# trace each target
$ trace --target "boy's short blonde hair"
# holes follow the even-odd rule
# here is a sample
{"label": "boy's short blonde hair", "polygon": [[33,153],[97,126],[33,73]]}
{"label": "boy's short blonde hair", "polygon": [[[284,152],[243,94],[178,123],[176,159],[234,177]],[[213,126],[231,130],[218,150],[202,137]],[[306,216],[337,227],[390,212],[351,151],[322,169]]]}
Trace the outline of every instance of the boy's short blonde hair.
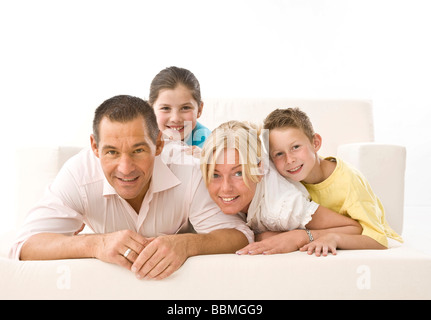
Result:
{"label": "boy's short blonde hair", "polygon": [[314,135],[315,133],[311,122],[309,118],[306,113],[302,111],[298,108],[289,108],[285,109],[277,109],[273,111],[268,115],[264,121],[264,128],[268,130],[276,129],[289,128],[297,128],[302,130],[311,141],[313,141]]}
{"label": "boy's short blonde hair", "polygon": [[220,163],[219,156],[227,149],[234,149],[238,151],[239,161],[242,166],[243,178],[248,187],[247,178],[256,183],[259,182],[258,175],[262,174],[258,167],[262,159],[262,144],[259,137],[261,128],[251,123],[235,121],[228,121],[217,127],[205,141],[201,154],[201,169],[204,181],[207,187],[213,177],[215,165]]}

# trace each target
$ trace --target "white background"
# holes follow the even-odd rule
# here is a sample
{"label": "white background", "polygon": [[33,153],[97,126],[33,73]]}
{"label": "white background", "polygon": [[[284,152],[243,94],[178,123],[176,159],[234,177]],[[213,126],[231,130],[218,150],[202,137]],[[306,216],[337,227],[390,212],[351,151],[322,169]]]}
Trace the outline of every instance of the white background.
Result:
{"label": "white background", "polygon": [[427,0],[278,0],[156,1],[28,0],[0,1],[0,28],[1,184],[0,232],[13,226],[14,151],[19,146],[84,145],[88,142],[94,109],[106,99],[118,94],[129,94],[147,98],[151,79],[163,68],[174,65],[190,69],[200,80],[203,97],[357,98],[374,100],[375,136],[377,142],[399,144],[407,146],[406,194],[405,199],[406,207],[431,216],[430,180],[431,136],[428,128],[431,117],[431,3]]}

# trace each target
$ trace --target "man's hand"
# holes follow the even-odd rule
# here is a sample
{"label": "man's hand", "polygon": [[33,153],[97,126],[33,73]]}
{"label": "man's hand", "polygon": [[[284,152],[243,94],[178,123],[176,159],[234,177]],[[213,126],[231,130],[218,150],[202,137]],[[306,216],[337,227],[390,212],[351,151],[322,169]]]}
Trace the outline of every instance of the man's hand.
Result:
{"label": "man's hand", "polygon": [[[101,235],[96,235],[100,237],[98,246],[96,246],[94,257],[106,262],[117,264],[131,270],[132,264],[135,262],[139,255],[146,246],[154,240],[154,238],[146,238],[130,230],[123,230],[115,232]],[[132,250],[127,255],[127,257],[124,256],[128,249]]]}
{"label": "man's hand", "polygon": [[180,268],[188,257],[186,237],[189,236],[185,234],[183,235],[168,235],[155,238],[151,243],[146,246],[135,260],[131,269],[136,275],[137,279],[162,279],[167,277]]}
{"label": "man's hand", "polygon": [[197,255],[210,254],[233,253],[247,243],[247,238],[242,232],[235,229],[218,229],[205,234],[181,234],[161,236],[156,238],[146,238],[130,230],[125,230],[104,234],[94,234],[70,236],[52,233],[42,233],[31,236],[23,245],[20,255],[20,260],[47,260],[81,258],[96,258],[103,261],[120,265],[134,272],[138,278],[163,279],[170,275],[180,267],[188,257]]}
{"label": "man's hand", "polygon": [[142,251],[133,264],[131,269],[136,275],[140,279],[144,278],[149,279],[163,279],[169,276],[181,267],[188,257],[199,255],[211,254],[232,253],[242,247],[248,242],[247,238],[242,232],[235,229],[220,229],[202,234],[190,234],[190,233],[160,236],[151,241]]}

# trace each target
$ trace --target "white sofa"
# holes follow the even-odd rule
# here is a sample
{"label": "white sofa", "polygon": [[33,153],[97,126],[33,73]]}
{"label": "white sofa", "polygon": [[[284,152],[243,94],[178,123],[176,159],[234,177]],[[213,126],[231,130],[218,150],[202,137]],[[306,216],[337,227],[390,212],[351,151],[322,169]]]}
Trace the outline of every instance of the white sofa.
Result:
{"label": "white sofa", "polygon": [[[403,245],[395,245],[387,250],[339,250],[337,256],[317,257],[298,252],[268,256],[239,256],[232,254],[197,256],[188,259],[181,268],[168,278],[160,281],[137,280],[131,272],[118,266],[91,259],[44,261],[16,261],[7,259],[6,255],[13,236],[13,232],[0,237],[0,299],[232,299],[431,299],[431,256],[422,253]],[[269,112],[276,108],[298,106],[309,114],[316,130],[324,137],[321,155],[338,155],[359,168],[369,180],[371,185],[384,204],[389,224],[402,235],[404,199],[404,176],[406,156],[405,148],[401,146],[377,144],[374,141],[372,105],[370,101],[354,100],[235,99],[213,99],[205,101],[204,111],[200,121],[211,129],[228,119],[247,120],[260,123]],[[71,147],[35,148],[18,152],[17,161],[19,183],[16,204],[18,225],[22,222],[26,212],[34,204],[65,161],[84,146]]]}

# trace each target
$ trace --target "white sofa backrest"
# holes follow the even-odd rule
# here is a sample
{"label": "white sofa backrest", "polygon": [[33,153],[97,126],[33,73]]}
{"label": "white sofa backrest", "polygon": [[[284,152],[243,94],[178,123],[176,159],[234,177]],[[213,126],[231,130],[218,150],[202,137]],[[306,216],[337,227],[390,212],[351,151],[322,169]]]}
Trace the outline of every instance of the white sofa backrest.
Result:
{"label": "white sofa backrest", "polygon": [[222,123],[229,120],[251,121],[257,124],[262,124],[266,116],[272,111],[278,108],[298,107],[309,115],[315,131],[323,137],[323,145],[319,153],[321,156],[332,156],[336,155],[338,146],[347,143],[366,142],[370,142],[374,141],[374,134],[372,104],[370,100],[324,100],[290,99],[240,99],[208,99],[204,100],[204,106],[202,115],[199,119],[200,122],[212,130]]}

